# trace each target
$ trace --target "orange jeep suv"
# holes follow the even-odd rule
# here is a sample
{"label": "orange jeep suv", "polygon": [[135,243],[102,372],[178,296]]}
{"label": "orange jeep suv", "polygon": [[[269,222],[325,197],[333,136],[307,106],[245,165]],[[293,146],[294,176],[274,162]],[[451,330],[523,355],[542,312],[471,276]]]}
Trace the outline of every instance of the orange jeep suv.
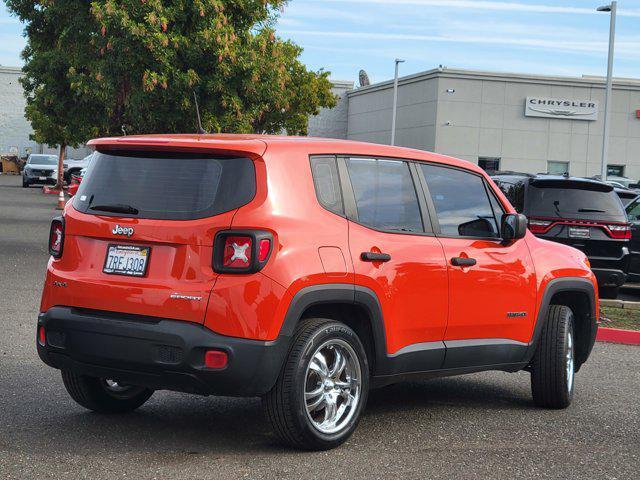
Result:
{"label": "orange jeep suv", "polygon": [[365,407],[369,389],[413,378],[428,378],[492,370],[530,372],[534,403],[545,408],[563,408],[571,404],[575,374],[590,355],[596,334],[597,284],[584,254],[573,248],[534,237],[526,228],[526,222],[483,171],[468,162],[418,150],[338,140],[248,135],[164,135],[98,139],[90,142],[96,152],[76,195],[50,227],[50,253],[36,336],[38,354],[45,363],[60,370],[65,387],[78,404],[96,412],[121,413],[142,406],[156,390],[166,389],[204,395],[261,396],[267,417],[280,439],[294,447],[323,450],[342,444],[353,432]]}

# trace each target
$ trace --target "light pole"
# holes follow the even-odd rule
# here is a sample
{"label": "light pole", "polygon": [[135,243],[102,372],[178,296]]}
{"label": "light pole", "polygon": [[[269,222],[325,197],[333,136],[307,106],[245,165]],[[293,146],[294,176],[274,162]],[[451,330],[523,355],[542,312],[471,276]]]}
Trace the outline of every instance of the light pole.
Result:
{"label": "light pole", "polygon": [[399,64],[405,61],[401,59],[395,59],[395,74],[394,81],[393,104],[392,120],[391,133],[391,145],[395,145],[396,126],[397,108],[398,86]]}
{"label": "light pole", "polygon": [[607,176],[608,148],[609,146],[609,134],[611,114],[612,94],[612,74],[614,53],[616,17],[617,7],[617,1],[612,1],[610,5],[601,6],[596,10],[600,12],[610,12],[610,31],[609,44],[608,63],[606,87],[604,127],[602,153],[601,180],[606,182]]}

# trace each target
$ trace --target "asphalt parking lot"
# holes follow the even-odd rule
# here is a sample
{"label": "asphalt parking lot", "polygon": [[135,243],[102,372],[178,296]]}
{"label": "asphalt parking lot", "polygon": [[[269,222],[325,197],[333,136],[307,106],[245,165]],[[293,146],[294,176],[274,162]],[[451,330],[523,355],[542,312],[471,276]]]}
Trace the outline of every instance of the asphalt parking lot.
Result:
{"label": "asphalt parking lot", "polygon": [[258,399],[207,398],[159,391],[137,412],[121,416],[106,416],[86,412],[67,396],[58,372],[41,363],[35,351],[35,325],[47,256],[46,248],[50,218],[55,214],[55,197],[43,195],[39,188],[21,189],[20,177],[1,175],[0,186],[0,479],[69,478],[111,479],[290,478],[422,478],[547,478],[632,479],[640,476],[640,347],[597,344],[592,357],[576,377],[576,393],[573,405],[566,411],[543,411],[532,406],[528,373],[509,374],[495,372],[393,386],[373,392],[358,430],[345,446],[331,452],[311,453],[284,450],[273,441]]}

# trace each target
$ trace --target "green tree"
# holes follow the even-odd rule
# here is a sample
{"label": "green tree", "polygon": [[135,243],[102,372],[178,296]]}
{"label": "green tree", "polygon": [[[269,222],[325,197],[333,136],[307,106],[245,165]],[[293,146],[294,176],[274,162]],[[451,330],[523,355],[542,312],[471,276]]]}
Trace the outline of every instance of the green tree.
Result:
{"label": "green tree", "polygon": [[207,131],[278,133],[284,128],[291,134],[305,134],[308,115],[317,113],[320,107],[330,107],[335,105],[327,72],[310,72],[298,61],[301,49],[292,43],[277,38],[273,30],[278,8],[282,8],[286,2],[282,0],[199,0],[191,1],[127,0],[91,2],[91,10],[100,33],[92,39],[95,56],[74,80],[99,96],[100,101],[108,105],[109,133],[119,133],[121,126],[135,133],[194,131],[193,90],[197,93],[202,113],[204,127]]}
{"label": "green tree", "polygon": [[160,132],[179,133],[196,131],[193,92],[198,96],[204,128],[211,132],[278,133],[285,129],[290,134],[306,134],[308,115],[318,114],[319,108],[335,106],[327,71],[308,71],[299,59],[301,49],[291,42],[277,38],[273,28],[285,0],[103,0],[90,2],[78,0],[7,0],[7,5],[26,25],[27,46],[23,52],[25,77],[23,82],[28,100],[27,117],[31,120],[35,139],[49,144],[76,145],[94,136]]}

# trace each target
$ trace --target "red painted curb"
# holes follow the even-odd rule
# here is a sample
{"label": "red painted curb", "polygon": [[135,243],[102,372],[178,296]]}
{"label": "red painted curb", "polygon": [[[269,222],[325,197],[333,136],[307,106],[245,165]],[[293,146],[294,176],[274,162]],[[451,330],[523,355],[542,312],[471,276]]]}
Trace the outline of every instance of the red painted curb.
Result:
{"label": "red painted curb", "polygon": [[596,340],[603,342],[617,343],[631,345],[640,345],[640,331],[627,330],[610,328],[605,328],[599,327],[598,330]]}
{"label": "red painted curb", "polygon": [[43,185],[43,192],[44,194],[59,195],[59,190],[45,185],[44,187]]}
{"label": "red painted curb", "polygon": [[[54,189],[56,188],[52,187],[46,185],[44,186],[43,187],[43,194],[59,195],[60,191],[59,189]],[[63,191],[65,191],[66,193],[67,187],[65,186],[63,186]]]}

